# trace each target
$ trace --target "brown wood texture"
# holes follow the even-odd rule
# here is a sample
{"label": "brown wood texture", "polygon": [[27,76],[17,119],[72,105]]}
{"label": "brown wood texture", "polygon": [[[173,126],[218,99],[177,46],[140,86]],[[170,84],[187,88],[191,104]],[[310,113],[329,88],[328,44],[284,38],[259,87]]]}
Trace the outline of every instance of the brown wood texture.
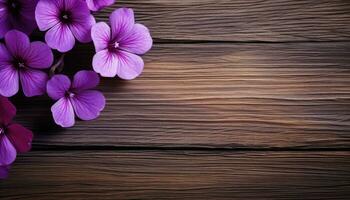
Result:
{"label": "brown wood texture", "polygon": [[[49,108],[53,102],[48,100],[32,99],[29,104],[17,103],[20,113],[17,119],[36,131],[35,144],[48,145],[91,146],[149,146],[156,147],[163,146],[172,147],[177,146],[195,147],[260,148],[283,147],[320,148],[349,148],[350,113],[350,43],[311,43],[279,44],[215,44],[156,44],[152,52],[145,57],[146,63],[145,71],[141,77],[132,81],[122,81],[115,79],[104,79],[100,88],[107,97],[107,106],[99,119],[89,122],[78,121],[75,127],[68,129],[60,129],[53,125]],[[85,45],[67,57],[67,64],[74,72],[89,64],[93,51]],[[88,59],[76,60],[78,56]]]}
{"label": "brown wood texture", "polygon": [[2,200],[23,199],[30,197],[37,200],[66,199],[214,199],[325,199],[348,199],[350,192],[350,180],[345,177],[350,177],[350,167],[349,152],[232,152],[204,151],[200,152],[186,151],[166,151],[162,152],[154,151],[126,151],[114,152],[110,151],[98,152],[94,151],[52,152],[31,152],[19,158],[12,170],[11,178],[0,183],[1,192],[0,196]]}
{"label": "brown wood texture", "polygon": [[346,0],[299,0],[297,1],[287,0],[182,0],[121,0],[113,6],[96,15],[98,21],[106,21],[110,12],[119,7],[125,6],[134,8],[136,12],[137,20],[149,26],[155,39],[185,40],[246,41],[322,41],[349,40],[350,36],[350,1]]}

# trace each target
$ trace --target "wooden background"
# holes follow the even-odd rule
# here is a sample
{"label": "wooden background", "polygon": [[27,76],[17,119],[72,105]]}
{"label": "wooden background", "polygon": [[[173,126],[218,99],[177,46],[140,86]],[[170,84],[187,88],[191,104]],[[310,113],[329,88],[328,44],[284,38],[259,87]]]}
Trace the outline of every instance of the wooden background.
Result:
{"label": "wooden background", "polygon": [[[12,169],[10,179],[0,182],[0,199],[14,199],[202,199],[350,199],[350,0],[344,0],[234,0],[120,0],[117,4],[96,15],[98,21],[106,21],[109,13],[119,6],[134,7],[138,21],[149,27],[155,40],[154,49],[144,57],[146,64],[143,76],[133,81],[124,81],[116,79],[103,79],[100,88],[107,97],[107,106],[99,119],[91,122],[78,122],[74,128],[62,129],[53,124],[49,108],[54,103],[46,97],[27,99],[16,97],[12,99],[18,107],[18,116],[16,120],[33,129],[36,135],[32,152],[19,157]],[[67,56],[65,72],[70,73],[90,67],[94,49],[89,45],[79,45]]]}

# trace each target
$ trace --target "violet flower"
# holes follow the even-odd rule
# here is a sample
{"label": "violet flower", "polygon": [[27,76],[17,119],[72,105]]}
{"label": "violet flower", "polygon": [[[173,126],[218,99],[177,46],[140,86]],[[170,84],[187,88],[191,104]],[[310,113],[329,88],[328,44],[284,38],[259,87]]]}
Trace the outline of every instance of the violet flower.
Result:
{"label": "violet flower", "polygon": [[86,0],[87,5],[90,10],[93,11],[98,11],[104,8],[105,7],[109,6],[115,3],[115,0]]}
{"label": "violet flower", "polygon": [[0,165],[3,168],[0,170],[1,176],[5,176],[9,165],[15,161],[17,153],[23,153],[28,152],[31,148],[31,144],[33,136],[32,132],[19,124],[12,123],[12,119],[16,114],[16,109],[14,106],[7,98],[0,96]]}
{"label": "violet flower", "polygon": [[45,36],[45,39],[47,43],[51,48],[56,49],[61,52],[66,52],[70,50],[74,47],[75,43],[75,38],[82,43],[86,43],[91,41],[91,28],[95,23],[95,18],[91,15],[86,3],[84,0],[40,0],[36,8],[35,16],[38,26],[41,31],[45,31],[48,30]]}
{"label": "violet flower", "polygon": [[0,166],[0,179],[6,179],[8,176],[9,171],[10,167],[11,166]]}
{"label": "violet flower", "polygon": [[34,13],[38,0],[0,0],[0,39],[3,38],[7,31],[12,29],[16,29],[21,31],[29,35],[37,26],[35,21],[35,17]]}
{"label": "violet flower", "polygon": [[74,79],[72,85],[70,80],[67,76],[63,75],[55,75],[48,81],[47,86],[47,92],[50,97],[54,100],[58,100],[51,108],[52,113],[54,119],[57,124],[63,127],[70,127],[74,125],[75,121],[75,114],[82,120],[90,120],[94,119],[98,117],[105,106],[105,99],[102,93],[98,91],[92,89],[96,87],[99,83],[99,76],[95,72],[83,70],[75,74]]}
{"label": "violet flower", "polygon": [[46,83],[48,79],[48,75],[40,69],[45,69],[50,67],[53,61],[53,55],[51,50],[45,43],[38,41],[30,43],[28,36],[23,33],[16,30],[10,30],[5,36],[5,41],[6,45],[0,43],[0,95],[8,97],[15,95],[19,89],[19,82],[21,82],[22,88],[25,96],[30,97],[44,94],[46,90]]}
{"label": "violet flower", "polygon": [[95,71],[105,77],[115,77],[117,74],[120,78],[128,80],[133,79],[140,75],[144,67],[144,63],[142,59],[139,55],[144,54],[151,49],[153,42],[149,30],[143,25],[135,23],[133,9],[121,8],[113,12],[110,17],[110,21],[111,29],[106,23],[102,22],[95,24],[91,31],[92,38],[97,52],[93,58],[93,67]]}

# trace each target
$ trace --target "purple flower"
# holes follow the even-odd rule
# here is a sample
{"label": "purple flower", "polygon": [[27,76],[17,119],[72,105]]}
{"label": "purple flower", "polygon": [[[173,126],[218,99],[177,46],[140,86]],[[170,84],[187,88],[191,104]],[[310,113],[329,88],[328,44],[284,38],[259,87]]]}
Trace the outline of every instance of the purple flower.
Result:
{"label": "purple flower", "polygon": [[29,35],[37,26],[35,20],[34,13],[36,5],[39,0],[0,0],[0,39],[3,38],[6,32],[12,29],[16,29],[21,31]]}
{"label": "purple flower", "polygon": [[94,90],[90,90],[96,87],[99,83],[99,76],[95,72],[83,70],[75,74],[74,79],[72,85],[70,80],[67,76],[63,75],[55,75],[48,81],[47,86],[47,92],[50,97],[55,100],[59,100],[51,107],[52,114],[54,119],[57,124],[63,127],[70,127],[74,125],[75,121],[75,113],[81,120],[91,120],[97,118],[105,106],[105,99],[101,92]]}
{"label": "purple flower", "polygon": [[37,41],[30,43],[28,36],[23,33],[16,30],[10,30],[5,36],[5,41],[6,45],[0,43],[0,94],[7,97],[15,95],[19,89],[19,81],[21,83],[24,94],[28,97],[45,94],[46,83],[48,79],[48,75],[39,69],[49,68],[53,61],[53,55],[51,50],[45,43]]}
{"label": "purple flower", "polygon": [[61,52],[66,52],[70,50],[74,47],[75,42],[75,38],[82,43],[86,43],[91,41],[91,28],[95,23],[95,18],[91,15],[86,3],[82,0],[40,0],[36,8],[35,16],[38,26],[41,31],[48,31],[45,36],[45,39],[47,43],[51,48],[56,49]]}
{"label": "purple flower", "polygon": [[97,11],[103,9],[103,8],[111,5],[114,4],[115,0],[86,0],[87,5],[89,9],[93,11]]}
{"label": "purple flower", "polygon": [[21,125],[12,123],[12,119],[16,114],[16,109],[14,106],[7,98],[0,96],[0,164],[3,168],[0,171],[0,176],[6,175],[6,167],[13,163],[16,158],[17,153],[21,153],[28,152],[31,148],[31,144],[33,136],[33,133],[29,130],[25,128]]}
{"label": "purple flower", "polygon": [[10,167],[11,166],[0,166],[0,179],[6,179],[8,176],[9,171]]}
{"label": "purple flower", "polygon": [[133,9],[121,8],[113,12],[110,17],[111,29],[106,23],[102,22],[95,24],[91,31],[92,38],[97,52],[93,58],[93,67],[95,71],[105,77],[115,77],[117,74],[120,78],[128,80],[133,79],[140,75],[144,67],[144,63],[142,59],[139,55],[143,54],[150,50],[153,42],[148,29],[143,25],[139,24],[135,24]]}

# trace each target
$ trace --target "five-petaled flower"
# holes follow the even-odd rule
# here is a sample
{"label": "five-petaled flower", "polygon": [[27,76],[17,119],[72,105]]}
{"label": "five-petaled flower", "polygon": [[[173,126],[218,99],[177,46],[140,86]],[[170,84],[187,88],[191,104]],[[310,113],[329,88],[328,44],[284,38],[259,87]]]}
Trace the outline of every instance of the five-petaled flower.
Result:
{"label": "five-petaled flower", "polygon": [[104,7],[112,5],[115,1],[116,0],[86,0],[86,2],[88,6],[89,9],[93,11],[97,11],[103,9]]}
{"label": "five-petaled flower", "polygon": [[16,108],[7,98],[0,96],[0,178],[6,178],[9,167],[15,160],[18,153],[23,153],[28,152],[31,148],[31,144],[33,136],[32,132],[21,125],[20,124],[12,123],[12,119],[16,114]]}
{"label": "five-petaled flower", "polygon": [[86,3],[84,0],[40,0],[36,8],[35,15],[38,26],[41,31],[48,31],[45,36],[45,39],[47,43],[51,48],[56,49],[61,52],[66,52],[70,50],[74,47],[75,43],[75,38],[82,43],[86,43],[91,41],[91,28],[95,23],[95,18],[91,15]]}
{"label": "five-petaled flower", "polygon": [[26,34],[30,34],[37,26],[35,20],[34,14],[35,10],[38,0],[0,0],[0,39],[3,38],[7,31],[14,29],[16,29],[26,33]]}
{"label": "five-petaled flower", "polygon": [[48,81],[47,86],[47,92],[50,97],[54,100],[58,100],[51,108],[52,113],[54,119],[57,124],[63,127],[70,127],[74,125],[75,121],[75,114],[82,120],[91,120],[97,118],[105,106],[105,98],[101,92],[92,89],[96,87],[99,83],[99,76],[95,72],[91,71],[82,70],[75,74],[74,79],[72,84],[68,77],[64,75],[55,75]]}
{"label": "five-petaled flower", "polygon": [[45,43],[38,41],[30,43],[28,36],[21,32],[16,30],[10,30],[5,36],[5,41],[6,45],[0,43],[0,95],[8,97],[15,95],[19,89],[19,81],[21,83],[24,94],[28,97],[40,95],[44,94],[46,90],[46,83],[48,79],[48,75],[39,69],[45,69],[51,67],[53,60],[53,55],[51,50]]}
{"label": "five-petaled flower", "polygon": [[121,8],[113,12],[110,17],[110,21],[111,29],[105,22],[100,22],[93,26],[91,33],[92,38],[97,52],[93,58],[93,69],[102,76],[107,77],[115,77],[117,74],[120,78],[128,80],[133,79],[140,75],[144,67],[144,63],[140,55],[144,54],[151,49],[153,42],[149,30],[143,25],[135,23],[133,9]]}

